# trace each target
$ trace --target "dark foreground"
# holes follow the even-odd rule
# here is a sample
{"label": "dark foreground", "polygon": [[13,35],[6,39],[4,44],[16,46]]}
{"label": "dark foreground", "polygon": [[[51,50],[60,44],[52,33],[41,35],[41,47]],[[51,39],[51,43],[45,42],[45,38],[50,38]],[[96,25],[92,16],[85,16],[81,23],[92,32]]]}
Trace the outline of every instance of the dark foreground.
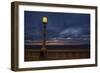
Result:
{"label": "dark foreground", "polygon": [[[47,55],[48,59],[46,60],[54,60],[69,59],[79,59],[90,58],[90,45],[48,45],[46,46],[47,50]],[[42,47],[42,45],[25,45],[25,58],[24,56],[25,59],[23,60],[28,61],[39,61],[40,59],[40,50]]]}

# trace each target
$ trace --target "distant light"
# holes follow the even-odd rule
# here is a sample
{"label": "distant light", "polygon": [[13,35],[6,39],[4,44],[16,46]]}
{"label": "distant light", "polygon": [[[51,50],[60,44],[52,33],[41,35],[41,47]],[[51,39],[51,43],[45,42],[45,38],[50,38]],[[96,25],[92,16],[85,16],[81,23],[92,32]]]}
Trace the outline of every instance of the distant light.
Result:
{"label": "distant light", "polygon": [[65,38],[68,39],[73,39],[71,37],[67,37],[69,38]]}

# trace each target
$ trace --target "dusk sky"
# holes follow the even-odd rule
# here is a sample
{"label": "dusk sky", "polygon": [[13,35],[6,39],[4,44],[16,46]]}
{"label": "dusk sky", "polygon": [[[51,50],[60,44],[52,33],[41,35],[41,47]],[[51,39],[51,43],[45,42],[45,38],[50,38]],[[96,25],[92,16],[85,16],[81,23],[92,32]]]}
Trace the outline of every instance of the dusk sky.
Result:
{"label": "dusk sky", "polygon": [[47,16],[48,18],[47,31],[46,33],[47,35],[46,39],[49,40],[56,39],[60,40],[58,39],[62,40],[60,39],[64,40],[62,39],[71,40],[84,40],[89,41],[90,39],[90,14],[84,14],[80,13],[82,14],[76,13],[60,13],[56,12],[58,13],[52,12],[44,12],[28,11],[24,11],[25,20],[24,18],[25,28],[24,26],[25,34],[24,32],[25,36],[25,40],[41,40],[42,38],[42,28],[43,30],[42,24],[43,26],[42,22],[42,18],[43,16]]}

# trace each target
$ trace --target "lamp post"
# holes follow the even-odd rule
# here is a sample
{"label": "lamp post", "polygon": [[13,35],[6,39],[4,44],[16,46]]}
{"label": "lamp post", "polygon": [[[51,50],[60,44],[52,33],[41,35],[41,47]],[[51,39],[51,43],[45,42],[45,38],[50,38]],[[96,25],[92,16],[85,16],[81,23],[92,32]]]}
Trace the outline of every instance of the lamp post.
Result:
{"label": "lamp post", "polygon": [[47,52],[46,43],[46,27],[48,20],[46,16],[43,16],[42,20],[43,28],[42,33],[43,31],[43,35],[42,39],[43,37],[42,42],[42,47],[40,51],[40,60],[47,60],[48,58],[47,54],[48,56]]}

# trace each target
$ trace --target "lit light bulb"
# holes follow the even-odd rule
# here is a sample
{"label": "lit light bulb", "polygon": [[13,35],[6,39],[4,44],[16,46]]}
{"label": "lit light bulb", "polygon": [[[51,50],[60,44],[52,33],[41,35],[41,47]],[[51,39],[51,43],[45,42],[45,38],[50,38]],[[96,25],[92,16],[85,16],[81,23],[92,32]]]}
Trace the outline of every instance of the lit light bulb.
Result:
{"label": "lit light bulb", "polygon": [[44,16],[42,20],[43,24],[47,24],[47,20],[48,21],[46,16]]}

